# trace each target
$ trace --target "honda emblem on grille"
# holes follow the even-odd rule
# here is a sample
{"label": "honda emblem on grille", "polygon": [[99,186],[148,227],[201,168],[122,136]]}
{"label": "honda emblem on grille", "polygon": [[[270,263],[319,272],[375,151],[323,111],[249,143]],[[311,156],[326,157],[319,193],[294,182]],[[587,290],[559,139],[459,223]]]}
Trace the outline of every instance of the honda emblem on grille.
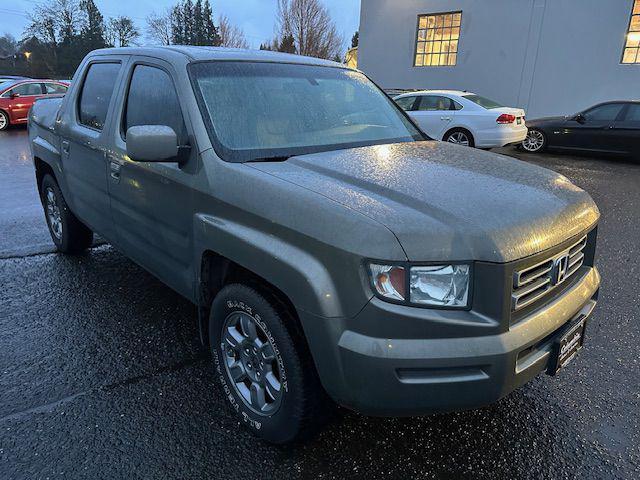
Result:
{"label": "honda emblem on grille", "polygon": [[554,260],[552,278],[552,283],[554,286],[559,284],[563,282],[567,277],[569,262],[569,255],[568,253],[559,257]]}

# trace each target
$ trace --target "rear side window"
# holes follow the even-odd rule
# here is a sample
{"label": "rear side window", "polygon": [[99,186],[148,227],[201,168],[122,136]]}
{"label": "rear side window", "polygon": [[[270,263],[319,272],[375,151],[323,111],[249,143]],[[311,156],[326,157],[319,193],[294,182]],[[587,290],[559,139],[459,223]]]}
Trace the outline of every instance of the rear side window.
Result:
{"label": "rear side window", "polygon": [[63,85],[59,84],[48,83],[44,85],[46,89],[46,94],[65,94],[67,91],[67,87]]}
{"label": "rear side window", "polygon": [[472,94],[470,95],[464,95],[463,97],[471,101],[472,102],[477,104],[486,109],[492,109],[504,107],[505,106],[497,102],[481,96]]}
{"label": "rear side window", "polygon": [[396,99],[395,101],[402,109],[406,111],[410,111],[413,110],[415,102],[417,97],[413,96],[408,96],[410,97],[404,97]]}
{"label": "rear side window", "polygon": [[84,81],[79,103],[79,123],[98,130],[102,130],[105,123],[109,105],[115,86],[120,67],[120,63],[97,63],[90,66]]}
{"label": "rear side window", "polygon": [[422,96],[420,102],[418,110],[421,111],[443,111],[454,110],[452,102],[449,98],[440,96]]}
{"label": "rear side window", "polygon": [[170,76],[162,69],[139,64],[134,70],[129,89],[123,121],[123,133],[126,137],[126,132],[130,127],[144,125],[162,125],[171,127],[176,132],[180,146],[186,144],[186,129],[176,90]]}

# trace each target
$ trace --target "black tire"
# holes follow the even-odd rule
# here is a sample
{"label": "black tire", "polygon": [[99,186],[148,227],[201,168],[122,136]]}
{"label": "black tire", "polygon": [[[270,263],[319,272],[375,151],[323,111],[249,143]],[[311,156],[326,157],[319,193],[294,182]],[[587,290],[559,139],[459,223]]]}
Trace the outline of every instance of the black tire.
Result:
{"label": "black tire", "polygon": [[546,149],[547,145],[547,140],[546,136],[543,131],[536,128],[529,128],[526,139],[520,144],[520,149],[525,152],[530,153],[538,153],[542,152]]}
{"label": "black tire", "polygon": [[[209,322],[209,336],[216,377],[232,410],[244,426],[257,436],[271,443],[280,444],[306,439],[312,436],[326,423],[332,410],[332,404],[321,385],[304,339],[298,330],[296,321],[286,307],[270,295],[250,286],[239,284],[226,285],[213,300]],[[264,349],[269,349],[272,345],[270,365],[261,370],[264,384],[268,374],[280,382],[279,390],[262,387],[262,395],[256,393],[256,399],[273,400],[264,404],[264,413],[258,412],[252,402],[254,398],[246,399],[247,391],[260,390],[258,373],[252,364],[268,362]],[[257,344],[262,345],[252,359],[248,350],[255,344],[249,337],[243,337],[241,323],[253,321],[259,327]],[[232,370],[237,373],[235,382],[230,374]],[[280,392],[273,397],[268,396],[271,391]],[[237,347],[231,346],[236,341]]]}
{"label": "black tire", "polygon": [[[475,141],[473,135],[468,130],[461,128],[454,128],[446,133],[443,138],[443,141],[456,144],[460,144],[465,146],[474,147],[475,145]],[[458,138],[462,139],[464,137],[467,143],[455,140]]]}
{"label": "black tire", "polygon": [[80,253],[90,247],[93,241],[93,232],[82,223],[70,210],[55,179],[51,175],[47,174],[43,178],[41,184],[41,199],[44,210],[46,222],[52,239],[58,251],[67,254],[75,254]]}
{"label": "black tire", "polygon": [[1,110],[0,111],[0,131],[3,131],[8,129],[10,125],[10,121],[9,117],[7,113]]}

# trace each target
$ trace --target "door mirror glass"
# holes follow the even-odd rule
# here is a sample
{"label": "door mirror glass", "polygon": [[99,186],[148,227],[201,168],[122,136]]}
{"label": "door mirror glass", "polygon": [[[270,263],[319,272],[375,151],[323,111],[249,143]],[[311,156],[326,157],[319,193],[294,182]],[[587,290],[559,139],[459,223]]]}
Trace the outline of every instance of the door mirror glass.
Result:
{"label": "door mirror glass", "polygon": [[581,113],[578,114],[574,116],[574,120],[579,123],[582,124],[586,123],[586,117]]}
{"label": "door mirror glass", "polygon": [[126,144],[127,154],[131,160],[143,162],[178,162],[178,141],[176,132],[170,127],[162,125],[142,125],[130,127],[126,133]]}

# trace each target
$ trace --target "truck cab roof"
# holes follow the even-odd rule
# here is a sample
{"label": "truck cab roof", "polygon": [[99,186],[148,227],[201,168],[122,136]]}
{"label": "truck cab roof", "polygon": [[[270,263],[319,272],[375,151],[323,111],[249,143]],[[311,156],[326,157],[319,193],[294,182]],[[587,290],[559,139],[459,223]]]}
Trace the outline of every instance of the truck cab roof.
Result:
{"label": "truck cab roof", "polygon": [[205,61],[241,61],[264,62],[297,64],[321,66],[348,68],[344,64],[317,58],[270,51],[231,48],[202,46],[190,46],[170,45],[172,46],[111,48],[95,50],[90,56],[113,55],[139,55],[155,57],[169,61],[177,56],[187,57],[190,62]]}

